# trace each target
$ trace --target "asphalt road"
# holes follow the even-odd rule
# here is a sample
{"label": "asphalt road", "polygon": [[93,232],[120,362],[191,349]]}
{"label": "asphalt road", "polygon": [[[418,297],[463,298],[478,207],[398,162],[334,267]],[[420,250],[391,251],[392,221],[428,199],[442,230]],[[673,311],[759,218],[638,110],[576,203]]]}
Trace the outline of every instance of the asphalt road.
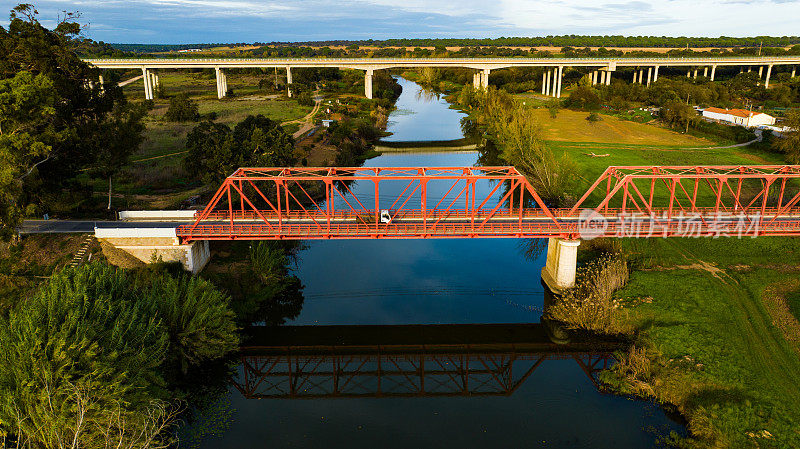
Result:
{"label": "asphalt road", "polygon": [[117,221],[105,220],[101,221],[79,220],[25,220],[19,230],[20,234],[62,233],[94,233],[94,227],[103,228],[173,228],[186,222],[154,222],[132,221]]}

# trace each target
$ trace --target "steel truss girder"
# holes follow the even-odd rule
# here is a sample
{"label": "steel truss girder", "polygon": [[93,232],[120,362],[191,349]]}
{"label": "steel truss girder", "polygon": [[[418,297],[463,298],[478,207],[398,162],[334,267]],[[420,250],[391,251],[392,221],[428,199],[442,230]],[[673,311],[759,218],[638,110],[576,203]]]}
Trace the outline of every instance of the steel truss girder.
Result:
{"label": "steel truss girder", "polygon": [[[719,236],[800,235],[800,165],[771,166],[612,166],[607,168],[572,208],[557,209],[548,207],[525,177],[513,167],[498,167],[294,168],[240,168],[226,179],[203,211],[197,213],[194,223],[177,227],[177,235],[185,242],[196,240],[216,240],[474,238],[543,238],[547,237],[580,238],[582,212],[590,211],[606,223],[599,236],[613,237],[640,236],[685,237],[687,217],[691,218],[695,236]],[[370,182],[374,185],[373,198],[358,197],[348,185],[354,180]],[[401,195],[383,198],[380,192],[381,182],[405,182]],[[433,183],[444,183],[447,194],[431,199],[428,188]],[[480,182],[490,183],[489,195],[476,194],[476,185]],[[496,196],[501,197],[495,204],[489,201]]]}

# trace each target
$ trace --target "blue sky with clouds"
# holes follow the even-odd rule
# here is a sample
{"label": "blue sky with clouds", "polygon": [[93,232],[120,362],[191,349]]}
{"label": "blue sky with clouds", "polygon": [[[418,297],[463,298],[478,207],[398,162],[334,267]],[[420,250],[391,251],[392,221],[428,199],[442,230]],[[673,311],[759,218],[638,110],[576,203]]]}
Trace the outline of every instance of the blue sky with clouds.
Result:
{"label": "blue sky with clouds", "polygon": [[[709,36],[800,35],[800,0],[617,0],[599,1],[577,0],[458,0],[363,0],[355,1],[333,0],[40,0],[25,0],[36,5],[43,23],[52,24],[61,11],[79,11],[88,27],[86,34],[93,39],[121,43],[189,43],[299,41],[337,39],[382,39],[394,37],[474,37],[533,36],[557,34],[620,34],[624,35]],[[1,0],[0,8],[7,11],[17,3]]]}

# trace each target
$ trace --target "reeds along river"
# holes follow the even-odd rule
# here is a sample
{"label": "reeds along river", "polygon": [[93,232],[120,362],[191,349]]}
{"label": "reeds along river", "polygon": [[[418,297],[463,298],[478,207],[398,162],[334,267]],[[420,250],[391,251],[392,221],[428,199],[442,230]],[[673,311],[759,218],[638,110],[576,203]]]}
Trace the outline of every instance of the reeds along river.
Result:
{"label": "reeds along river", "polygon": [[[297,273],[305,286],[302,313],[286,325],[299,327],[260,334],[261,352],[244,353],[228,392],[199,413],[199,419],[184,432],[203,448],[304,447],[550,447],[633,448],[652,447],[658,436],[679,428],[655,405],[599,392],[592,377],[597,363],[610,362],[609,350],[554,344],[546,324],[539,323],[545,295],[539,278],[545,255],[526,256],[525,242],[511,239],[395,240],[311,241],[301,253]],[[400,79],[404,89],[389,125],[394,141],[461,139],[460,113],[448,108],[447,103],[420,92],[419,85]],[[367,166],[459,166],[476,164],[478,152],[389,153],[367,161]],[[544,346],[561,355],[545,357]],[[351,188],[373,188],[356,182]]]}

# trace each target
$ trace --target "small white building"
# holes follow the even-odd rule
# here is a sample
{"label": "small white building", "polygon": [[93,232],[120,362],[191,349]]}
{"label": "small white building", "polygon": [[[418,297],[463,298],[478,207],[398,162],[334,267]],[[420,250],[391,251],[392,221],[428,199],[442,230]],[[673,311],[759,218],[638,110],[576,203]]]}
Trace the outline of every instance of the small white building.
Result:
{"label": "small white building", "polygon": [[743,109],[725,109],[710,107],[703,110],[702,115],[706,118],[713,120],[729,123],[745,127],[755,127],[775,124],[775,118],[767,114]]}

